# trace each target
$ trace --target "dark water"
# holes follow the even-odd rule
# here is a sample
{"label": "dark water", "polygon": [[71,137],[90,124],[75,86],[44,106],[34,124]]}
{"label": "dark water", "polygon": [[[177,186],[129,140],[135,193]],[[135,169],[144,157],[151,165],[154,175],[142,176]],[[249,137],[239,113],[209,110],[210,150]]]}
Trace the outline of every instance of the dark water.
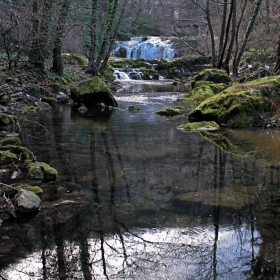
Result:
{"label": "dark water", "polygon": [[[13,221],[2,221],[0,241],[0,279],[59,279],[279,279],[280,264],[279,247],[279,231],[280,195],[279,184],[280,152],[279,147],[280,135],[278,131],[253,130],[223,130],[217,133],[185,133],[176,129],[178,125],[187,122],[186,113],[176,118],[162,118],[153,112],[167,106],[179,105],[175,100],[183,94],[182,89],[158,86],[137,86],[117,94],[119,108],[111,110],[94,110],[83,115],[65,105],[53,109],[53,113],[42,113],[26,117],[33,122],[23,121],[21,131],[22,142],[35,153],[39,161],[45,161],[58,170],[58,181],[50,183],[36,181],[32,183],[44,188],[43,207],[37,215]],[[135,113],[128,110],[128,105],[139,105],[141,110]]]}

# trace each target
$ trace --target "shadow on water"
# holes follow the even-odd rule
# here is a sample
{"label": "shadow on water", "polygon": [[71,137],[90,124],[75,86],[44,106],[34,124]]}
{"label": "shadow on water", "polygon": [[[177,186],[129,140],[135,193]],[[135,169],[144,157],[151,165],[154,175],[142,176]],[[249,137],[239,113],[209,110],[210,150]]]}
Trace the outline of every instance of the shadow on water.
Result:
{"label": "shadow on water", "polygon": [[[44,190],[43,207],[37,215],[24,219],[2,221],[0,229],[0,278],[7,279],[276,279],[279,272],[279,221],[280,207],[278,150],[269,153],[269,148],[277,147],[277,133],[270,137],[259,136],[264,131],[256,130],[222,130],[219,135],[191,133],[185,134],[175,128],[186,121],[186,114],[170,119],[157,116],[154,111],[177,103],[178,92],[158,92],[150,90],[150,92],[137,93],[133,99],[133,93],[117,94],[119,109],[91,111],[83,115],[67,106],[56,106],[52,114],[42,113],[33,116],[36,122],[43,124],[49,130],[49,134],[27,123],[22,125],[22,140],[35,153],[38,159],[51,163],[59,172],[58,180],[49,185],[36,181]],[[132,102],[141,106],[140,112],[129,112],[128,107]]]}

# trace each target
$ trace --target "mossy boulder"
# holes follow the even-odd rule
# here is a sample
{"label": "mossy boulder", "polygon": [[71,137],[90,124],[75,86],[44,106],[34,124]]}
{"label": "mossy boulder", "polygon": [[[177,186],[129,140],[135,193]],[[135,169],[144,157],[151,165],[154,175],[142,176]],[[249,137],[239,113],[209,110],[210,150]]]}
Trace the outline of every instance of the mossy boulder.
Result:
{"label": "mossy boulder", "polygon": [[46,103],[47,103],[51,106],[53,106],[57,104],[57,99],[52,97],[45,97],[41,100]]}
{"label": "mossy boulder", "polygon": [[56,180],[57,174],[57,170],[47,164],[43,162],[35,162],[31,160],[26,160],[25,163],[25,167],[30,178],[34,179],[51,180]]}
{"label": "mossy boulder", "polygon": [[257,126],[261,119],[268,115],[271,111],[270,98],[277,98],[277,94],[280,89],[280,81],[278,77],[269,77],[241,84],[235,84],[222,92],[204,101],[188,115],[189,121],[216,121],[220,126],[235,127],[246,127]]}
{"label": "mossy boulder", "polygon": [[47,85],[48,87],[49,89],[50,87],[51,92],[58,94],[60,92],[64,93],[66,94],[68,90],[67,91],[67,87],[64,84],[56,82],[51,82]]}
{"label": "mossy boulder", "polygon": [[178,129],[189,132],[196,131],[206,131],[210,130],[211,131],[215,130],[219,130],[219,126],[216,122],[212,121],[208,122],[204,121],[202,122],[195,122],[191,123],[183,124],[177,127]]}
{"label": "mossy boulder", "polygon": [[230,78],[225,70],[223,70],[212,68],[208,68],[200,71],[193,79],[191,83],[193,89],[197,81],[202,81],[200,80],[207,81],[211,81],[209,82],[228,84],[230,83]]}
{"label": "mossy boulder", "polygon": [[181,110],[178,108],[164,108],[162,109],[154,112],[157,114],[163,116],[174,116],[179,115],[181,114]]}
{"label": "mossy boulder", "polygon": [[17,160],[17,155],[13,153],[12,153],[9,151],[2,151],[1,149],[0,154],[0,164],[13,162],[13,161]]}
{"label": "mossy boulder", "polygon": [[20,156],[24,158],[25,159],[31,159],[33,157],[33,153],[28,149],[26,147],[15,145],[6,145],[1,147],[0,148],[0,149],[6,151],[10,151],[10,152],[15,154],[19,157]]}
{"label": "mossy boulder", "polygon": [[1,146],[12,145],[19,146],[21,145],[21,141],[18,137],[14,136],[10,137],[7,137],[1,140],[0,139],[0,144]]}
{"label": "mossy boulder", "polygon": [[92,78],[92,79],[81,82],[80,83],[76,85],[71,87],[71,97],[75,103],[82,103],[86,106],[88,106],[95,105],[99,103],[104,103],[109,106],[117,107],[119,105],[118,104],[112,92],[111,91],[102,80],[98,77],[96,77]]}
{"label": "mossy boulder", "polygon": [[34,97],[39,98],[43,97],[45,94],[45,90],[44,88],[39,86],[40,85],[33,84],[29,84],[31,85],[27,85],[25,88],[28,94]]}
{"label": "mossy boulder", "polygon": [[14,123],[16,120],[17,122],[17,116],[13,115],[6,114],[4,113],[0,113],[0,125],[8,125]]}
{"label": "mossy boulder", "polygon": [[83,66],[87,66],[88,64],[88,59],[86,57],[76,53],[63,53],[62,56],[62,60],[64,64],[73,65]]}
{"label": "mossy boulder", "polygon": [[36,194],[42,194],[43,192],[42,188],[38,186],[32,186],[28,184],[22,183],[14,183],[16,184],[12,184],[12,186],[22,189],[26,189],[25,190],[34,192]]}
{"label": "mossy boulder", "polygon": [[140,107],[136,105],[130,105],[128,109],[130,110],[128,111],[139,111],[140,109]]}

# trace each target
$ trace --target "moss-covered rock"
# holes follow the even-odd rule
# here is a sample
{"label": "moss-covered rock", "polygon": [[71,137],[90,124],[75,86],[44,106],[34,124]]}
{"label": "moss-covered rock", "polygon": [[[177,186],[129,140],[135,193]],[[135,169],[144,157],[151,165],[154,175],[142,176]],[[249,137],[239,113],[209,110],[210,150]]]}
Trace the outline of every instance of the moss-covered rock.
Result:
{"label": "moss-covered rock", "polygon": [[40,107],[38,106],[27,106],[24,108],[25,112],[30,113],[38,112],[40,109]]}
{"label": "moss-covered rock", "polygon": [[13,161],[17,160],[17,155],[13,153],[12,153],[9,151],[4,151],[0,150],[0,164],[13,162]]}
{"label": "moss-covered rock", "polygon": [[139,111],[140,109],[140,107],[136,105],[130,105],[128,109],[130,110],[128,111]]}
{"label": "moss-covered rock", "polygon": [[7,96],[3,96],[5,97],[0,98],[0,104],[5,105],[7,105],[10,101],[9,97]]}
{"label": "moss-covered rock", "polygon": [[25,167],[30,178],[34,179],[51,180],[56,180],[57,174],[57,170],[51,167],[47,164],[43,162],[35,162],[31,160],[26,160],[25,163]]}
{"label": "moss-covered rock", "polygon": [[178,129],[183,130],[188,132],[197,131],[206,131],[210,130],[211,131],[215,130],[219,130],[219,126],[216,122],[212,121],[208,122],[202,121],[204,122],[195,122],[191,123],[183,124],[177,127]]}
{"label": "moss-covered rock", "polygon": [[201,86],[195,86],[195,88],[190,92],[182,98],[179,99],[180,101],[191,102],[195,104],[196,106],[203,101],[215,95],[214,91],[212,89],[209,85],[203,84],[199,85]]}
{"label": "moss-covered rock", "polygon": [[31,159],[33,157],[33,153],[28,149],[26,147],[15,145],[6,145],[1,147],[0,146],[0,150],[9,151],[19,156],[23,157],[23,159]]}
{"label": "moss-covered rock", "polygon": [[223,70],[212,68],[208,68],[210,69],[204,69],[199,72],[193,79],[191,83],[193,89],[197,81],[203,80],[204,81],[211,81],[209,82],[228,84],[230,83],[230,78],[225,70]]}
{"label": "moss-covered rock", "polygon": [[44,96],[45,94],[45,90],[44,88],[39,86],[40,85],[33,84],[31,84],[25,87],[25,90],[26,88],[28,94],[34,97],[40,98]]}
{"label": "moss-covered rock", "polygon": [[157,114],[163,116],[172,116],[179,115],[181,114],[181,110],[178,108],[164,108],[162,109],[154,112]]}
{"label": "moss-covered rock", "polygon": [[11,185],[14,186],[18,188],[23,189],[34,192],[36,194],[42,194],[43,192],[42,188],[38,186],[32,186],[28,184],[22,183],[16,183]]}
{"label": "moss-covered rock", "polygon": [[0,141],[0,145],[2,146],[11,145],[20,146],[21,144],[21,140],[17,137],[13,136],[11,137],[7,137],[1,140]]}
{"label": "moss-covered rock", "polygon": [[42,100],[42,101],[47,103],[51,106],[53,106],[57,104],[57,99],[56,99],[52,97],[44,97]]}
{"label": "moss-covered rock", "polygon": [[88,59],[86,57],[76,53],[63,53],[62,55],[62,59],[63,63],[71,65],[87,66],[88,64]]}
{"label": "moss-covered rock", "polygon": [[0,113],[0,125],[8,125],[13,123],[17,121],[17,116],[13,115],[6,114],[4,113]]}
{"label": "moss-covered rock", "polygon": [[49,89],[50,87],[51,92],[58,94],[60,92],[64,93],[66,94],[68,90],[67,91],[67,87],[64,84],[56,82],[51,82],[47,85],[48,87]]}
{"label": "moss-covered rock", "polygon": [[242,84],[236,84],[220,93],[204,101],[189,114],[189,121],[216,121],[220,126],[237,127],[245,127],[256,126],[260,120],[271,112],[270,99],[273,98],[277,98],[277,94],[280,89],[280,81],[278,77],[269,77]]}
{"label": "moss-covered rock", "polygon": [[94,77],[94,78],[82,82],[76,85],[71,87],[71,98],[77,103],[82,103],[86,106],[89,105],[95,105],[98,103],[104,103],[109,106],[113,106],[117,108],[118,104],[112,92],[111,91],[102,80],[98,77]]}

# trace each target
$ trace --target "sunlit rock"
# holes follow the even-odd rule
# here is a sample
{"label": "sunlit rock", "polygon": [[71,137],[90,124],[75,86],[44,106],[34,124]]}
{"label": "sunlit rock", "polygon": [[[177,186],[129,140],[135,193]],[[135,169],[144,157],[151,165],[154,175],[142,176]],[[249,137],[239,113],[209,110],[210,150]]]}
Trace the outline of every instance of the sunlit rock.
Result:
{"label": "sunlit rock", "polygon": [[16,199],[17,207],[17,212],[24,213],[31,213],[35,212],[39,210],[41,206],[41,200],[34,192],[22,189],[21,189],[19,197]]}
{"label": "sunlit rock", "polygon": [[235,127],[248,127],[257,126],[262,123],[262,119],[268,116],[273,110],[270,100],[273,99],[275,103],[279,102],[278,97],[278,93],[280,89],[280,81],[278,77],[269,77],[241,84],[236,84],[224,90],[224,91],[209,98],[204,101],[190,113],[188,117],[190,121],[216,121],[220,126]]}
{"label": "sunlit rock", "polygon": [[204,81],[208,81],[216,83],[222,83],[227,84],[230,82],[230,78],[225,70],[223,70],[212,68],[208,68],[210,69],[204,69],[199,72],[198,75],[195,76],[191,83],[193,89],[197,81],[203,80]]}

